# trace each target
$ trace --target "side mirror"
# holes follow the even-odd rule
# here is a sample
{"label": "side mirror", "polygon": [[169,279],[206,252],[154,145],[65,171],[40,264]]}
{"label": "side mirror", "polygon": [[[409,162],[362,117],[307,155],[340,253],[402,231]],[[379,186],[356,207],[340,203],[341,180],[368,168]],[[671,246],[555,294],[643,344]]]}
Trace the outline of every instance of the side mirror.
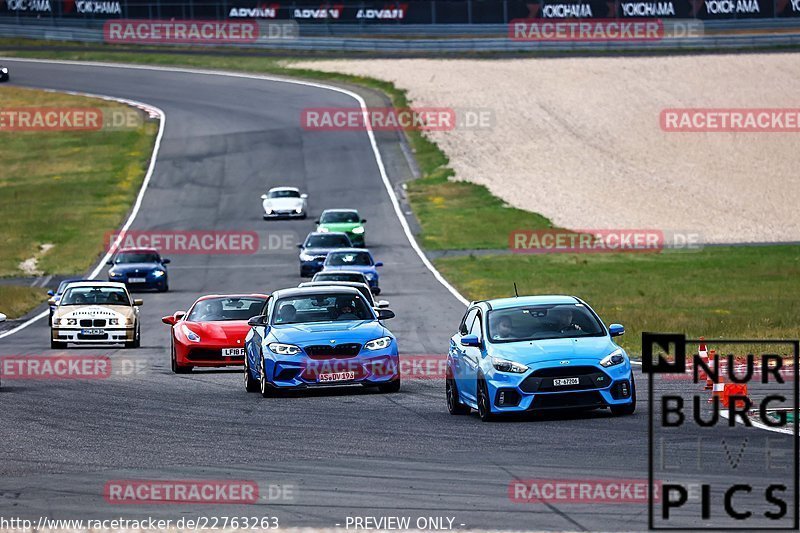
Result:
{"label": "side mirror", "polygon": [[182,319],[186,316],[186,312],[184,311],[179,311],[173,314],[174,319],[175,317],[176,322]]}
{"label": "side mirror", "polygon": [[304,193],[300,195],[301,199],[306,199],[308,198],[308,194]]}
{"label": "side mirror", "polygon": [[108,260],[106,263],[106,265],[113,265],[113,260]]}
{"label": "side mirror", "polygon": [[173,315],[167,315],[169,316],[165,316],[161,319],[164,324],[170,325],[174,325],[176,322],[176,317]]}
{"label": "side mirror", "polygon": [[361,219],[361,222],[362,224],[367,222],[367,220],[365,219]]}
{"label": "side mirror", "polygon": [[377,303],[377,307],[382,309],[390,307],[389,306],[389,302],[385,300],[379,300]]}
{"label": "side mirror", "polygon": [[52,297],[48,299],[47,303],[52,306],[52,305],[56,305],[56,303],[55,298]]}
{"label": "side mirror", "polygon": [[315,224],[319,225],[321,223],[319,219],[317,219],[316,221],[315,219]]}
{"label": "side mirror", "polygon": [[461,338],[461,342],[462,346],[471,347],[480,347],[480,341],[477,335],[466,335]]}
{"label": "side mirror", "polygon": [[383,266],[383,262],[379,262],[381,261],[375,263],[375,267],[381,267]]}
{"label": "side mirror", "polygon": [[265,194],[263,194],[259,197],[263,200],[267,199],[269,197]]}
{"label": "side mirror", "polygon": [[613,324],[609,325],[609,333],[611,337],[615,337],[623,335],[625,332],[624,326],[620,324]]}
{"label": "side mirror", "polygon": [[48,290],[47,293],[47,295],[51,297],[55,296],[55,294],[53,290]]}
{"label": "side mirror", "polygon": [[134,299],[133,301],[133,305],[136,306],[142,306],[143,304],[143,300],[141,299]]}
{"label": "side mirror", "polygon": [[380,320],[387,320],[395,317],[396,316],[394,312],[388,309],[380,308],[377,313],[379,321]]}
{"label": "side mirror", "polygon": [[168,258],[163,258],[161,262],[161,263],[166,265],[167,264],[171,263],[171,260]]}
{"label": "side mirror", "polygon": [[259,315],[253,317],[248,320],[248,325],[256,327],[265,326],[267,323],[267,315]]}
{"label": "side mirror", "polygon": [[303,247],[303,243],[298,243],[296,244],[297,248],[302,249]]}

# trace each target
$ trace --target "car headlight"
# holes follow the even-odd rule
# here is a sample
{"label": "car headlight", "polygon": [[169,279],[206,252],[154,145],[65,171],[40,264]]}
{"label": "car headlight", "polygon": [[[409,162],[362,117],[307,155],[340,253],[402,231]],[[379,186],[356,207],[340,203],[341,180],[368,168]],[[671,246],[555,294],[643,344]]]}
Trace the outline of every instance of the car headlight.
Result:
{"label": "car headlight", "polygon": [[2,68],[0,68],[0,72],[4,73],[2,74],[7,74],[8,72],[8,68],[4,67]]}
{"label": "car headlight", "polygon": [[352,230],[352,233],[357,234],[362,234],[365,232],[365,228],[362,226],[358,226],[360,227],[357,227]]}
{"label": "car headlight", "polygon": [[618,365],[624,362],[625,359],[623,350],[620,348],[611,353],[605,357],[600,361],[600,365],[604,367],[609,367]]}
{"label": "car headlight", "polygon": [[182,330],[183,332],[190,341],[195,342],[200,342],[201,340],[200,336],[196,333],[190,329],[184,324],[182,326]]}
{"label": "car headlight", "polygon": [[77,319],[75,318],[70,318],[66,319],[66,325],[71,326],[76,326],[77,324]]}
{"label": "car headlight", "polygon": [[161,270],[157,270],[153,272],[154,277],[159,278],[164,276],[165,274],[165,272]]}
{"label": "car headlight", "polygon": [[380,350],[389,347],[392,341],[392,338],[387,336],[388,337],[383,337],[369,341],[363,346],[367,350]]}
{"label": "car headlight", "polygon": [[297,207],[295,210],[295,212],[299,214],[302,213],[302,207]]}
{"label": "car headlight", "polygon": [[376,276],[374,273],[364,273],[365,277],[369,280],[374,280]]}
{"label": "car headlight", "polygon": [[117,277],[123,275],[117,272],[116,273],[113,269],[108,271],[108,273],[110,277]]}
{"label": "car headlight", "polygon": [[267,346],[271,351],[279,355],[296,355],[301,352],[301,349],[295,345],[279,343],[275,342],[276,343],[271,343]]}
{"label": "car headlight", "polygon": [[302,261],[313,261],[315,256],[307,254],[308,253],[302,252],[301,252],[298,258]]}
{"label": "car headlight", "polygon": [[515,362],[499,358],[494,358],[493,356],[492,361],[493,367],[497,370],[502,372],[515,373],[523,373],[527,371],[528,367],[522,364]]}
{"label": "car headlight", "polygon": [[119,318],[111,318],[108,320],[108,324],[111,325],[119,325]]}
{"label": "car headlight", "polygon": [[52,322],[52,325],[57,326],[61,324],[61,319],[59,318],[54,318]]}
{"label": "car headlight", "polygon": [[125,325],[131,326],[134,325],[135,319],[132,317],[128,317],[126,318],[125,319]]}

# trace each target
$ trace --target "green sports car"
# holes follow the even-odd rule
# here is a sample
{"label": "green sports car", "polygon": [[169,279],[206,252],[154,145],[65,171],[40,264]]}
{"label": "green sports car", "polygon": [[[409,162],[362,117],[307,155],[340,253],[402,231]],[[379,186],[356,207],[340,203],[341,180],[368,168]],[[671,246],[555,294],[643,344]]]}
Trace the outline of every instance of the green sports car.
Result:
{"label": "green sports car", "polygon": [[357,210],[351,209],[331,209],[323,211],[317,223],[317,232],[341,232],[346,233],[353,245],[359,247],[365,247],[365,227],[366,219],[362,219]]}

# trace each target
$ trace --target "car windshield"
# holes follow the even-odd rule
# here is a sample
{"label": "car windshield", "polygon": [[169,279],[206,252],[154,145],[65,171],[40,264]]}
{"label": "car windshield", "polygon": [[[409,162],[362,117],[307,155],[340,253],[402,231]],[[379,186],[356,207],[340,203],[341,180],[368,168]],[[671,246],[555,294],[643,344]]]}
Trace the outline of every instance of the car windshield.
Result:
{"label": "car windshield", "polygon": [[367,252],[333,252],[328,255],[326,265],[333,266],[369,266],[373,264],[370,254]]}
{"label": "car windshield", "polygon": [[366,283],[366,280],[363,274],[359,273],[341,272],[322,272],[317,274],[313,277],[313,281],[338,281],[353,282]]}
{"label": "car windshield", "polygon": [[122,252],[117,255],[114,262],[118,264],[135,263],[159,263],[160,259],[158,254],[153,252]]}
{"label": "car windshield", "polygon": [[291,190],[279,190],[275,191],[271,191],[269,194],[269,198],[299,198],[301,194],[297,191]]}
{"label": "car windshield", "polygon": [[69,283],[73,283],[75,281],[73,280],[65,280],[61,282],[60,283],[55,293],[55,294],[59,295],[63,294],[65,290]]}
{"label": "car windshield", "polygon": [[307,248],[337,248],[350,247],[351,244],[347,236],[343,234],[339,235],[333,234],[321,234],[317,235],[312,235],[307,238],[304,246]]}
{"label": "car windshield", "polygon": [[358,213],[354,211],[330,211],[322,214],[320,222],[324,224],[331,223],[356,223],[360,221]]}
{"label": "car windshield", "polygon": [[276,302],[273,313],[272,324],[279,325],[339,321],[374,320],[374,315],[362,296],[354,293],[335,293],[313,294],[281,298]]}
{"label": "car windshield", "polygon": [[195,303],[185,320],[196,322],[227,321],[245,321],[255,316],[259,316],[267,299],[261,298],[253,298],[220,297],[218,298],[210,298],[201,300]]}
{"label": "car windshield", "polygon": [[124,289],[116,287],[70,287],[65,290],[64,295],[60,301],[60,305],[117,305],[130,306],[131,304],[127,294]]}
{"label": "car windshield", "polygon": [[540,305],[493,310],[488,312],[488,337],[493,342],[511,342],[533,340],[566,338],[604,335],[604,328],[591,311],[582,304],[556,304],[554,305]]}

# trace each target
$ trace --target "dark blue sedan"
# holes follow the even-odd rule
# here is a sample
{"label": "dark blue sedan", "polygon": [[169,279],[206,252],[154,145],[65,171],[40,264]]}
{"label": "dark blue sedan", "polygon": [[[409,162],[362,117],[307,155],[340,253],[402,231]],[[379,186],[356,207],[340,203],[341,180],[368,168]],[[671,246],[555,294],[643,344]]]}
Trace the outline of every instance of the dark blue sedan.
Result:
{"label": "dark blue sedan", "polygon": [[299,259],[300,263],[300,273],[301,277],[310,277],[322,270],[326,258],[329,252],[336,249],[351,248],[352,245],[346,233],[334,232],[313,232],[308,234],[303,243],[297,245],[300,249]]}
{"label": "dark blue sedan", "polygon": [[157,250],[145,248],[125,248],[117,252],[112,260],[107,263],[112,266],[107,273],[109,281],[125,283],[129,289],[155,289],[162,293],[169,290],[168,274],[166,266],[171,260],[162,258]]}

